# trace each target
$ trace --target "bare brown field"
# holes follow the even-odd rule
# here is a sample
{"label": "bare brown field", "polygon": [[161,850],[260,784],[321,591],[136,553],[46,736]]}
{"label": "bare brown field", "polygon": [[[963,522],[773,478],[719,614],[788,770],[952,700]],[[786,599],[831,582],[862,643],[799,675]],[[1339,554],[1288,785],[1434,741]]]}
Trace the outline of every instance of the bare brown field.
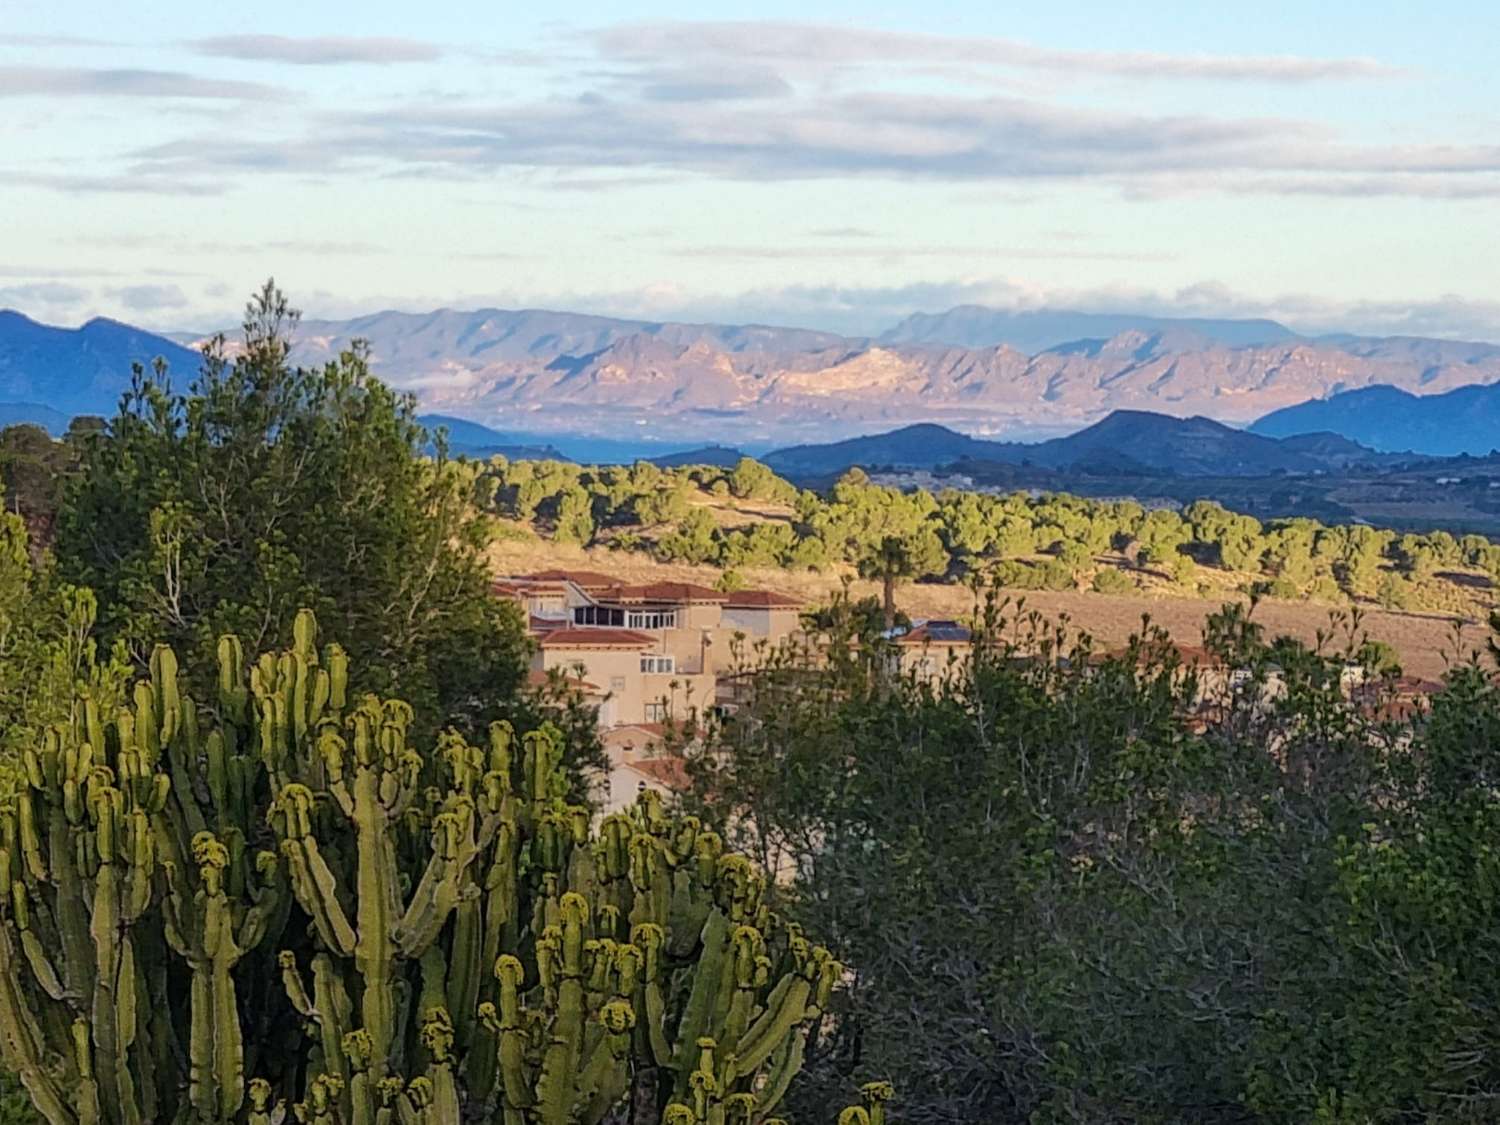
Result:
{"label": "bare brown field", "polygon": [[[1015,601],[1052,619],[1065,616],[1074,629],[1089,633],[1101,646],[1118,646],[1141,631],[1144,616],[1182,643],[1199,643],[1206,618],[1225,602],[1245,600],[1226,583],[1199,597],[1190,597],[1159,587],[1123,597],[1083,591],[1027,591],[1014,594]],[[1388,612],[1374,607],[1360,609],[1359,635],[1390,644],[1398,652],[1407,673],[1437,679],[1459,651],[1482,647],[1487,633],[1477,606],[1473,603],[1453,614]],[[552,568],[593,570],[617,575],[626,583],[671,580],[714,586],[721,574],[719,568],[658,562],[641,552],[560,545],[539,538],[526,542],[496,542],[487,556],[495,574],[513,574]],[[846,581],[854,597],[880,594],[878,583],[860,580],[846,568],[843,573],[790,572],[779,568],[746,568],[740,572],[747,586],[780,591],[815,603],[829,600]],[[1319,632],[1334,633],[1329,616],[1339,610],[1325,604],[1265,599],[1255,609],[1255,618],[1270,636],[1291,636],[1311,645],[1317,643]],[[976,610],[975,594],[963,586],[928,583],[905,584],[897,595],[902,610],[911,616],[964,619]],[[1330,650],[1342,650],[1349,640],[1346,609],[1344,625],[1331,642]],[[1454,624],[1465,621],[1456,648]]]}

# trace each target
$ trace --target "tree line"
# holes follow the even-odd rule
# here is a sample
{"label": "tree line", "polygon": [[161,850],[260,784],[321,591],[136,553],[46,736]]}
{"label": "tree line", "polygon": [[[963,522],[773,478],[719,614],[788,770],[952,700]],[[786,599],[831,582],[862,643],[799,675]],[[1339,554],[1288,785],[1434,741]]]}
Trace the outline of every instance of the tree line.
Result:
{"label": "tree line", "polygon": [[[1457,537],[1446,531],[1401,534],[1360,524],[1330,525],[1304,517],[1262,521],[1203,499],[1178,510],[1145,507],[1131,500],[1093,500],[1061,493],[999,495],[952,489],[935,492],[878,485],[859,469],[848,470],[826,493],[798,488],[748,457],[729,469],[710,466],[663,468],[644,461],[630,466],[585,466],[555,461],[511,461],[497,457],[477,468],[476,496],[483,508],[561,542],[647,550],[663,561],[713,565],[731,572],[747,566],[818,570],[845,563],[879,577],[894,568],[901,578],[993,582],[1014,589],[1072,589],[1084,585],[1104,593],[1127,593],[1148,570],[1185,589],[1197,589],[1201,567],[1238,576],[1252,593],[1335,602],[1357,597],[1397,610],[1421,605],[1442,568],[1465,568],[1500,582],[1500,546],[1479,535]],[[774,505],[766,519],[726,528],[713,516],[713,504]],[[1126,565],[1100,564],[1105,554],[1119,554]]]}

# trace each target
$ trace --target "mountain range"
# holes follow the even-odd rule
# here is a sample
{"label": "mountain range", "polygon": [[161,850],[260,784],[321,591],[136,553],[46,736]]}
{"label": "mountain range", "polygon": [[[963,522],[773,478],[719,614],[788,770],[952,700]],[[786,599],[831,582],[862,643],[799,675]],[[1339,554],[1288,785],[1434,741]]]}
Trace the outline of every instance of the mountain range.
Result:
{"label": "mountain range", "polygon": [[302,362],[322,362],[361,337],[369,342],[376,372],[420,394],[426,407],[534,433],[630,434],[641,440],[780,444],[805,436],[844,436],[917,420],[1012,437],[1050,437],[1075,430],[1120,409],[1141,410],[1245,424],[1275,410],[1362,386],[1389,385],[1427,394],[1500,379],[1500,346],[1402,337],[1304,337],[1273,321],[1143,317],[1044,311],[1018,313],[963,307],[938,316],[912,316],[877,339],[854,339],[808,329],[627,320],[533,310],[444,310],[418,315],[390,311],[348,321],[304,321],[294,354]]}
{"label": "mountain range", "polygon": [[1396,452],[1411,450],[1445,456],[1464,454],[1483,456],[1500,448],[1500,384],[1462,386],[1445,393],[1421,396],[1390,386],[1375,386],[1346,392],[1275,411],[1255,423],[1251,428],[1256,433],[1277,437],[1320,431],[1334,431],[1374,449]]}
{"label": "mountain range", "polygon": [[[910,317],[878,339],[854,339],[809,329],[628,320],[539,310],[384,312],[345,321],[306,320],[298,328],[294,357],[302,363],[323,362],[360,337],[368,341],[376,374],[417,394],[425,410],[501,425],[508,445],[537,446],[569,434],[667,452],[729,438],[741,448],[766,448],[814,438],[834,438],[921,421],[1012,438],[1045,438],[1077,430],[1122,409],[1245,425],[1277,410],[1363,388],[1388,385],[1423,397],[1500,379],[1500,346],[1404,337],[1303,337],[1272,321],[1137,317],[1041,310],[1021,313],[965,307],[939,315]],[[184,382],[197,367],[198,355],[180,342],[100,318],[75,329],[48,327],[13,312],[0,314],[0,403],[30,403],[66,414],[109,412],[129,379],[130,365],[162,356]]]}

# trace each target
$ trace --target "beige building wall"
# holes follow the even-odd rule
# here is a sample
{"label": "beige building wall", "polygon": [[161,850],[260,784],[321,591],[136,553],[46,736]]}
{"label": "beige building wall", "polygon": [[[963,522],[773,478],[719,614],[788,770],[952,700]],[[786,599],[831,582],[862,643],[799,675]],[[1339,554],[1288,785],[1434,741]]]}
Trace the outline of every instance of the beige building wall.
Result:
{"label": "beige building wall", "polygon": [[745,633],[747,637],[781,640],[798,631],[800,627],[800,611],[794,607],[725,607],[722,616],[723,628]]}
{"label": "beige building wall", "polygon": [[599,720],[601,726],[611,726],[618,722],[643,722],[645,711],[639,651],[624,646],[614,646],[606,648],[584,648],[580,647],[540,648],[533,657],[533,666],[545,671],[558,667],[569,673],[576,672],[607,696],[600,705]]}

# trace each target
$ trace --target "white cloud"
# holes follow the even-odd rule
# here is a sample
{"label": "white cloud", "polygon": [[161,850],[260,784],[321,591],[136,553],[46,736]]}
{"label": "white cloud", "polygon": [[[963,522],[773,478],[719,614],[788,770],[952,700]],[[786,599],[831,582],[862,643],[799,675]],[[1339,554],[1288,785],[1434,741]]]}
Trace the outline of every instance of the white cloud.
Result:
{"label": "white cloud", "polygon": [[188,46],[202,55],[252,61],[272,61],[299,65],[382,64],[429,62],[441,58],[444,52],[436,45],[419,40],[406,38],[337,36],[333,37],[294,37],[264,34],[241,34],[206,38],[189,41]]}
{"label": "white cloud", "polygon": [[286,96],[285,91],[265,84],[204,77],[175,71],[123,68],[0,66],[0,97],[127,97],[185,99],[219,99],[278,100]]}
{"label": "white cloud", "polygon": [[59,310],[71,310],[90,298],[90,291],[79,286],[55,281],[39,281],[0,286],[0,307],[9,307],[28,314],[35,312],[47,315],[54,314]]}
{"label": "white cloud", "polygon": [[156,285],[144,284],[106,289],[106,294],[125,308],[134,312],[151,313],[186,308],[190,301],[179,285]]}
{"label": "white cloud", "polygon": [[1005,38],[947,36],[795,22],[675,22],[627,24],[599,30],[591,36],[604,56],[642,63],[709,56],[739,61],[752,60],[827,70],[830,66],[953,63],[1144,80],[1215,80],[1299,83],[1315,81],[1389,78],[1403,73],[1400,69],[1369,58],[1321,58],[1292,55],[1223,55],[1054,49]]}

